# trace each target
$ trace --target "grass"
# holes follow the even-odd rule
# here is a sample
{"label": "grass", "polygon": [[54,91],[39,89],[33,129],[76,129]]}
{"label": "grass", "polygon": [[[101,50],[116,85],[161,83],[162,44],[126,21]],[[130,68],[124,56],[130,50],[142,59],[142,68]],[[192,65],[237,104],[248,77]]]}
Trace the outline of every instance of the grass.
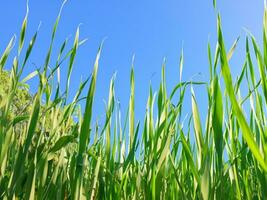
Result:
{"label": "grass", "polygon": [[[230,69],[229,62],[237,45],[239,37],[227,52],[224,42],[220,18],[218,14],[218,40],[214,55],[208,43],[208,55],[210,74],[210,80],[203,82],[182,82],[183,54],[180,59],[180,79],[169,94],[166,89],[165,62],[162,68],[162,79],[158,91],[149,90],[144,120],[140,122],[135,114],[135,88],[134,67],[131,67],[129,104],[126,119],[122,120],[120,107],[117,103],[114,90],[115,76],[111,79],[108,101],[106,107],[106,117],[104,125],[100,127],[97,122],[92,122],[93,104],[97,81],[98,65],[103,44],[101,44],[97,53],[92,75],[81,84],[72,101],[67,103],[71,72],[78,47],[85,42],[80,40],[78,27],[72,49],[66,50],[67,39],[62,45],[56,63],[52,64],[50,59],[63,4],[52,31],[51,41],[43,67],[22,78],[22,75],[38,36],[38,29],[26,48],[24,40],[27,31],[28,11],[23,21],[19,39],[18,52],[14,58],[11,71],[6,71],[7,60],[14,48],[15,36],[11,39],[0,59],[0,173],[0,199],[173,199],[265,199],[267,195],[267,122],[266,114],[267,96],[267,9],[264,10],[263,29],[263,51],[255,39],[249,32],[246,39],[246,57],[240,75],[234,81]],[[194,85],[205,85],[208,103],[206,120],[200,119],[197,97],[194,92]],[[192,113],[188,113],[188,125],[182,118],[184,104],[184,96],[186,92],[191,92]],[[60,93],[60,67],[63,62],[68,63],[68,68],[65,91]],[[33,96],[29,95],[27,81],[33,78],[39,78],[38,92]],[[79,102],[85,99],[85,111],[81,110]],[[81,96],[88,84],[89,88],[86,97]],[[78,120],[74,120],[74,116],[78,116]],[[215,7],[217,1],[213,1]]]}

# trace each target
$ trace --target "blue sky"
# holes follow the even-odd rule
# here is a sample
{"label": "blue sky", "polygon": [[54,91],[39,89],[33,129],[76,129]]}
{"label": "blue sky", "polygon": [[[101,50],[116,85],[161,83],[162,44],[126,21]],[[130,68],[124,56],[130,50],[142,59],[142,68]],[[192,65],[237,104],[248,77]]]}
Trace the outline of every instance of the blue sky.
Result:
{"label": "blue sky", "polygon": [[[88,42],[79,48],[71,79],[71,96],[73,96],[79,85],[81,78],[85,79],[92,71],[95,56],[102,39],[107,37],[101,58],[97,84],[97,91],[94,106],[94,115],[100,117],[104,114],[104,106],[103,99],[107,99],[109,82],[113,74],[117,71],[116,86],[116,95],[120,102],[125,113],[127,107],[130,89],[129,79],[132,55],[135,54],[136,105],[137,119],[143,120],[150,80],[155,91],[158,87],[161,75],[161,66],[164,56],[167,60],[166,73],[167,83],[169,91],[179,80],[179,57],[183,45],[184,53],[184,67],[183,80],[190,80],[192,76],[201,72],[200,76],[195,76],[194,80],[208,80],[207,44],[209,40],[214,51],[216,39],[216,11],[220,12],[222,17],[223,31],[228,49],[237,37],[242,36],[231,64],[234,74],[239,72],[245,57],[244,50],[245,33],[243,29],[245,27],[251,31],[259,41],[261,40],[263,5],[263,0],[217,0],[217,11],[213,10],[212,0],[145,0],[128,1],[110,0],[78,0],[69,0],[64,8],[56,37],[52,63],[55,61],[60,45],[66,37],[71,38],[68,47],[72,45],[77,26],[82,22],[80,38],[88,38]],[[25,72],[25,74],[44,64],[44,60],[49,44],[52,27],[61,5],[62,1],[56,0],[36,1],[30,0],[29,4],[30,10],[28,27],[26,35],[26,45],[34,33],[41,20],[42,24],[36,45]],[[14,33],[18,35],[26,10],[26,1],[18,0],[0,0],[0,51],[1,53]],[[206,110],[204,88],[196,87],[196,94],[201,109]],[[36,90],[34,80],[31,84],[32,91]],[[66,73],[66,66],[62,68],[62,74]],[[188,101],[188,107],[192,103]]]}

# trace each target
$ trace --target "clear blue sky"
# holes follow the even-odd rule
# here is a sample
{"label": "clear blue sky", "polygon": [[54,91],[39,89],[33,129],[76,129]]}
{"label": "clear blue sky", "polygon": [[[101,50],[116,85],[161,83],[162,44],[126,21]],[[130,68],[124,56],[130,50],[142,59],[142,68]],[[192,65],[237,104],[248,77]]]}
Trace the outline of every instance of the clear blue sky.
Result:
{"label": "clear blue sky", "polygon": [[[54,59],[61,43],[66,37],[70,37],[69,48],[72,44],[77,26],[81,23],[81,38],[88,38],[87,43],[80,47],[74,66],[71,82],[71,97],[78,87],[81,77],[88,77],[92,71],[94,59],[99,45],[103,38],[107,37],[101,58],[97,86],[97,92],[94,104],[94,115],[101,117],[104,112],[104,106],[103,99],[107,99],[109,82],[114,72],[117,72],[116,85],[116,96],[121,102],[125,114],[129,97],[129,76],[132,56],[135,54],[136,104],[137,119],[143,120],[149,84],[151,80],[154,90],[158,88],[163,58],[167,58],[166,74],[169,91],[179,81],[179,57],[183,45],[185,63],[184,67],[183,80],[188,80],[194,75],[200,72],[203,74],[194,78],[196,80],[208,80],[207,42],[210,41],[214,50],[216,39],[216,13],[213,8],[211,0],[137,0],[133,1],[105,0],[69,0],[64,8],[56,37],[54,52]],[[263,9],[263,0],[217,0],[217,9],[221,14],[225,39],[228,49],[238,36],[242,36],[231,66],[234,73],[240,72],[244,58],[244,44],[245,36],[244,27],[248,28],[260,42],[261,38]],[[30,9],[26,45],[42,20],[42,24],[35,48],[25,73],[35,70],[35,66],[41,67],[44,63],[44,59],[49,45],[51,30],[61,5],[62,1],[58,0],[52,0],[40,1],[30,0],[29,5]],[[0,53],[14,33],[18,35],[26,10],[26,1],[20,0],[0,0]],[[196,93],[201,109],[205,109],[205,95],[203,95],[201,87],[196,87]],[[31,84],[32,91],[35,91],[35,84]],[[66,73],[66,70],[62,69],[62,73]],[[192,106],[189,100],[187,105]]]}

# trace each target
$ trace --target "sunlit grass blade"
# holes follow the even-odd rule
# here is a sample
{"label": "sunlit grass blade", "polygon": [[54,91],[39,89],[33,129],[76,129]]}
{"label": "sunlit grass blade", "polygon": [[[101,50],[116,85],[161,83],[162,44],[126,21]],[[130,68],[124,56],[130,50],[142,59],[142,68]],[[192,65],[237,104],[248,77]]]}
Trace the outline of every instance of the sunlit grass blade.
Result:
{"label": "sunlit grass blade", "polygon": [[134,114],[135,98],[135,88],[134,75],[134,71],[133,66],[134,58],[133,56],[131,72],[130,77],[130,86],[131,90],[130,92],[129,109],[129,137],[130,142],[129,145],[131,150],[132,146],[134,138],[134,122],[135,124],[134,118]]}
{"label": "sunlit grass blade", "polygon": [[191,90],[192,96],[192,110],[194,125],[194,131],[196,139],[196,141],[198,149],[198,161],[200,166],[201,166],[202,160],[205,152],[204,148],[204,142],[202,130],[201,122],[198,108],[193,89]]}
{"label": "sunlit grass blade", "polygon": [[253,154],[264,170],[267,171],[267,166],[261,154],[257,145],[254,140],[253,135],[248,125],[240,107],[237,101],[235,96],[234,91],[232,80],[228,63],[222,34],[220,18],[218,15],[218,39],[220,47],[220,56],[222,72],[225,83],[226,89],[230,100],[233,107],[233,110],[237,119],[239,124],[242,131],[242,134],[248,145]]}
{"label": "sunlit grass blade", "polygon": [[58,25],[61,15],[61,13],[65,4],[67,1],[68,0],[64,0],[64,1],[61,6],[59,13],[54,24],[51,36],[51,39],[48,51],[46,57],[44,67],[44,71],[46,75],[48,67],[50,61],[53,45],[55,37],[55,36],[57,29]]}
{"label": "sunlit grass blade", "polygon": [[27,0],[27,5],[26,5],[27,7],[26,14],[22,24],[20,35],[19,41],[18,54],[19,56],[21,52],[21,50],[22,50],[25,38],[25,34],[28,21],[28,17],[29,9],[28,2]]}
{"label": "sunlit grass blade", "polygon": [[14,35],[9,42],[7,46],[0,59],[0,71],[2,71],[4,66],[5,66],[5,64],[12,48],[13,48],[16,37]]}
{"label": "sunlit grass blade", "polygon": [[[73,67],[75,57],[77,52],[79,40],[79,28],[78,26],[76,33],[74,42],[72,50],[70,55],[70,59],[68,69],[67,75],[66,88],[66,98],[68,97],[68,93],[69,89],[70,79]],[[63,45],[62,49],[64,47]]]}
{"label": "sunlit grass blade", "polygon": [[96,58],[89,88],[86,101],[85,111],[81,127],[79,138],[79,148],[77,158],[75,177],[73,184],[72,193],[72,198],[74,199],[78,199],[80,198],[80,194],[82,182],[82,177],[84,165],[84,154],[86,150],[90,138],[90,134],[91,130],[90,127],[92,115],[92,110],[94,95],[96,87],[96,81],[97,77],[99,60],[102,47],[102,43],[98,51]]}
{"label": "sunlit grass blade", "polygon": [[216,151],[218,156],[218,160],[219,168],[222,169],[222,165],[223,141],[223,101],[221,91],[219,84],[219,81],[217,76],[215,76],[213,84],[214,106],[213,114],[212,119],[212,123],[214,134],[214,138]]}

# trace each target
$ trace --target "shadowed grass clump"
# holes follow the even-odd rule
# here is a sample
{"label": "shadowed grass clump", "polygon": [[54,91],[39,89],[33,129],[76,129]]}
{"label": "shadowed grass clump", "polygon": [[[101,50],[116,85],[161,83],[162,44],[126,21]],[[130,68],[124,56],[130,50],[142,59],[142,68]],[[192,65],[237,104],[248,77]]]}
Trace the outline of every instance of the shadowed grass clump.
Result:
{"label": "shadowed grass clump", "polygon": [[[182,82],[183,54],[180,59],[180,79],[177,77],[177,84],[169,94],[166,89],[165,62],[162,67],[162,78],[158,91],[149,90],[145,115],[142,123],[135,114],[135,88],[134,67],[131,68],[128,108],[120,108],[115,95],[115,76],[111,79],[108,100],[106,106],[105,123],[100,127],[97,122],[92,121],[93,105],[97,81],[98,65],[102,47],[102,43],[98,50],[90,78],[82,82],[72,101],[68,98],[71,74],[77,51],[84,40],[80,40],[78,27],[71,49],[66,49],[68,39],[62,44],[56,62],[51,64],[51,56],[62,7],[52,30],[51,41],[43,66],[24,77],[22,76],[38,35],[38,29],[27,46],[24,41],[27,28],[28,10],[22,24],[17,53],[14,58],[11,70],[7,71],[6,64],[14,47],[15,37],[10,40],[0,59],[0,199],[153,199],[267,199],[267,120],[266,116],[267,94],[267,10],[264,11],[263,36],[263,51],[250,33],[246,39],[246,56],[242,70],[236,79],[232,78],[229,63],[237,44],[238,38],[228,52],[225,46],[219,14],[217,28],[218,40],[214,54],[208,43],[208,52],[210,80],[203,82]],[[194,85],[201,85],[206,88],[206,94],[208,99],[206,120],[200,118],[197,97],[194,92]],[[186,121],[182,118],[185,105],[184,98],[186,92],[191,92],[191,110]],[[60,68],[64,62],[68,67],[65,90],[60,89]],[[40,80],[36,94],[29,95],[27,81],[33,78]],[[127,113],[126,119],[122,120],[120,109],[126,109]],[[85,99],[85,111],[81,111],[79,102]],[[81,96],[86,86],[90,86],[85,97]],[[215,7],[217,1],[213,1]]]}

